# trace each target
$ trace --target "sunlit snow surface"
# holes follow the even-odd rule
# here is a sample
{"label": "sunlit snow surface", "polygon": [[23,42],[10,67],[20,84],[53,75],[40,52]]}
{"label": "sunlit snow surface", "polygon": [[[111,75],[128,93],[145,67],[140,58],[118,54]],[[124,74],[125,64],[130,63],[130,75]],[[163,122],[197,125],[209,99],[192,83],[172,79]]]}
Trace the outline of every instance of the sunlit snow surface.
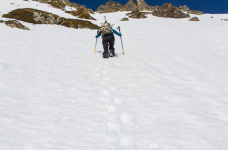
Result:
{"label": "sunlit snow surface", "polygon": [[[94,55],[94,51],[96,30],[80,29],[73,29],[55,25],[34,25],[19,21],[32,30],[28,31],[7,27],[4,23],[0,23],[0,150],[228,150],[228,46],[227,42],[228,28],[228,22],[220,20],[228,18],[228,14],[206,14],[198,17],[201,22],[191,22],[186,19],[178,19],[160,18],[149,15],[147,19],[137,20],[132,19],[128,22],[120,22],[127,12],[116,12],[118,13],[98,14],[91,15],[98,20],[92,22],[100,25],[104,20],[104,14],[110,23],[115,24],[114,28],[121,26],[125,55],[122,54],[121,39],[116,36],[115,46],[118,57],[107,59],[102,59],[102,40],[98,38],[97,50]],[[0,16],[17,8],[35,8],[50,12],[68,18],[76,18],[59,10],[37,2],[30,2],[19,0],[0,0]],[[0,21],[9,19],[0,17]]]}

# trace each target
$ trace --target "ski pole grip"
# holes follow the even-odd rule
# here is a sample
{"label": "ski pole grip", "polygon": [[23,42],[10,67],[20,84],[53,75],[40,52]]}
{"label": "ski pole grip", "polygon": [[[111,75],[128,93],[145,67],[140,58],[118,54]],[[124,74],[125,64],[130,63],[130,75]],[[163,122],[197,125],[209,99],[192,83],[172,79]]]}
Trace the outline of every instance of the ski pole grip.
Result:
{"label": "ski pole grip", "polygon": [[120,27],[120,26],[118,26],[119,31],[121,34]]}

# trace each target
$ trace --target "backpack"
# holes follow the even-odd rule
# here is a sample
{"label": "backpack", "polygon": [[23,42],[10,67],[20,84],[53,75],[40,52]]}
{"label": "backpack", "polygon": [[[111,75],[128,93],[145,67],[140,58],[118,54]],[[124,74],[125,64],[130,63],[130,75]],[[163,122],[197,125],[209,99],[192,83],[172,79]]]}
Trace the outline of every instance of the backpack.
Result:
{"label": "backpack", "polygon": [[112,26],[108,23],[103,23],[101,28],[100,29],[102,37],[103,36],[107,34],[112,34],[113,33],[112,28]]}

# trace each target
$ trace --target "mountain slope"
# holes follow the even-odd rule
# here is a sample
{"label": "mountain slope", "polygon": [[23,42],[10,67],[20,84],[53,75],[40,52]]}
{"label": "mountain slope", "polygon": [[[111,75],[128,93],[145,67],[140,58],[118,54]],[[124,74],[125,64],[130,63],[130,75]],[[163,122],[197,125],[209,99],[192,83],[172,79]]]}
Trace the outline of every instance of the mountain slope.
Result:
{"label": "mountain slope", "polygon": [[[227,18],[228,14],[218,14],[211,18],[212,14],[199,15],[200,22],[191,22],[186,19],[180,19],[160,18],[149,15],[147,19],[136,20],[132,19],[128,22],[120,22],[127,12],[118,12],[105,14],[109,22],[121,27],[125,55],[122,55],[122,48],[120,38],[116,36],[115,46],[118,57],[107,59],[102,59],[102,42],[99,38],[95,55],[94,52],[96,30],[73,29],[55,25],[34,25],[20,21],[31,30],[27,31],[8,27],[4,24],[0,24],[1,37],[0,44],[0,150],[42,150],[62,149],[73,150],[77,149],[114,150],[136,150],[184,150],[227,150],[228,130],[227,103],[228,79],[228,56],[226,40],[227,30],[227,22],[220,20]],[[46,4],[16,0],[1,0],[0,5],[0,16],[19,7],[37,8],[68,18],[77,18],[61,10],[50,7]],[[103,14],[94,13],[93,17],[98,21],[90,21],[98,25],[104,21]],[[0,17],[0,21],[8,19]]]}

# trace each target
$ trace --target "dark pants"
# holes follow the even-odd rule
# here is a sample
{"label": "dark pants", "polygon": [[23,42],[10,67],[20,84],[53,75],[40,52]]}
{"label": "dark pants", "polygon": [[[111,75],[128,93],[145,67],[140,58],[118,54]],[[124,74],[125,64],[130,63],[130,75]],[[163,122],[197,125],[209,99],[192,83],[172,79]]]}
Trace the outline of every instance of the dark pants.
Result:
{"label": "dark pants", "polygon": [[104,35],[103,37],[102,44],[103,42],[104,53],[108,53],[108,47],[109,45],[109,49],[115,50],[114,49],[114,45],[115,39],[113,34],[106,34],[108,35]]}

